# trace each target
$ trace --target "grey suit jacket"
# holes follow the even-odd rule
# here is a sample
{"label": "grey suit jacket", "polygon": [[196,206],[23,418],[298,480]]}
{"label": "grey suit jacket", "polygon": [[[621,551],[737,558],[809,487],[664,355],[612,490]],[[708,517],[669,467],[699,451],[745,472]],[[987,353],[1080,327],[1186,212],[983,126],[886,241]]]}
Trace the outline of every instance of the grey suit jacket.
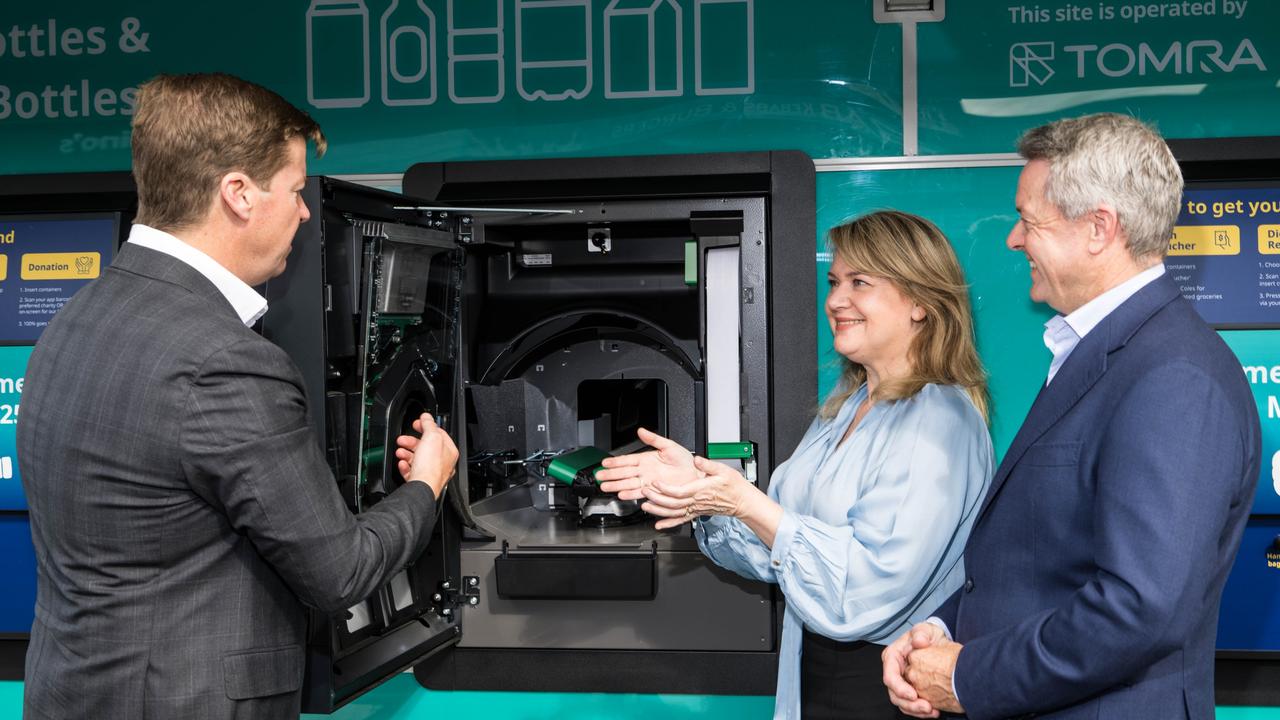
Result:
{"label": "grey suit jacket", "polygon": [[340,497],[308,422],[301,376],[284,351],[244,326],[219,291],[193,268],[164,254],[127,243],[103,276],[79,292],[52,320],[30,358],[18,430],[18,453],[38,564],[37,606],[27,658],[24,712],[26,718],[295,718],[300,710],[307,606],[335,613],[366,597],[425,549],[435,518],[435,499],[425,483],[407,483],[368,512],[352,516]]}

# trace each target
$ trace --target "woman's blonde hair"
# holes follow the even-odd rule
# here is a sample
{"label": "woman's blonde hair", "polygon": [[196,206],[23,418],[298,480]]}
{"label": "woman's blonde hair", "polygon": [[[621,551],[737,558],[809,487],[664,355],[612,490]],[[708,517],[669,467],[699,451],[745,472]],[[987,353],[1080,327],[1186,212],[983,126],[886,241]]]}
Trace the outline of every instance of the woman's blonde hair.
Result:
{"label": "woman's blonde hair", "polygon": [[[830,229],[828,241],[832,253],[858,272],[888,279],[908,298],[926,311],[907,352],[912,373],[905,377],[883,382],[876,388],[874,401],[904,399],[916,395],[927,383],[955,385],[965,389],[984,418],[988,417],[987,379],[975,346],[974,325],[967,286],[960,264],[948,240],[934,224],[918,216],[898,211],[876,211]],[[844,358],[840,390],[826,401],[818,414],[825,418],[834,417],[846,399],[862,385],[866,377],[865,367]]]}

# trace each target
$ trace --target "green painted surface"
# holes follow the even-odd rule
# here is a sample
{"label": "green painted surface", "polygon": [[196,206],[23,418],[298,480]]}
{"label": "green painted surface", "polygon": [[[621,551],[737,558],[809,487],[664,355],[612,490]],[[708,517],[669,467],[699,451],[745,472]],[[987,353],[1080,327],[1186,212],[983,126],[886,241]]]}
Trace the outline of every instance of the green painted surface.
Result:
{"label": "green painted surface", "polygon": [[[340,709],[332,715],[302,715],[306,720],[404,720],[422,717],[465,717],[477,720],[558,720],[565,717],[584,718],[609,718],[617,720],[682,720],[686,718],[731,718],[735,720],[765,720],[772,717],[772,697],[716,697],[712,696],[445,692],[425,690],[409,675],[401,675]],[[1216,714],[1218,720],[1280,720],[1280,708],[1219,707]],[[0,718],[21,718],[21,682],[0,682]]]}
{"label": "green painted surface", "polygon": [[[1280,25],[1280,3],[1255,0],[1244,2],[1082,2],[1078,0],[1041,0],[1009,3],[948,2],[946,21],[919,25],[921,153],[1007,152],[1023,130],[1059,117],[1102,111],[1125,112],[1157,123],[1166,137],[1209,137],[1277,134],[1280,96],[1277,80],[1280,69],[1280,37],[1269,30]],[[1165,17],[1131,17],[1134,10],[1163,12]],[[1173,15],[1190,9],[1193,5],[1212,12],[1198,15]]]}
{"label": "green painted surface", "polygon": [[[262,83],[313,114],[328,134],[331,153],[311,167],[320,173],[399,172],[416,161],[641,154],[802,148],[817,156],[899,154],[901,146],[901,37],[898,27],[873,24],[869,0],[816,0],[803,12],[776,0],[621,2],[573,0],[558,7],[538,0],[397,0],[357,0],[296,0],[255,4],[249,23],[243,13],[158,0],[137,0],[125,6],[91,0],[59,0],[7,6],[0,31],[21,33],[0,52],[0,173],[127,169],[128,126],[135,86],[158,72],[226,71]],[[51,20],[60,45],[67,31],[98,37],[51,56],[47,44]],[[649,49],[646,18],[615,11],[654,6],[653,83],[648,82]],[[383,62],[382,37],[397,37]],[[228,43],[255,49],[250,53],[227,52]],[[33,25],[40,33],[35,47],[26,33]]]}
{"label": "green painted surface", "polygon": [[[872,21],[871,0],[812,0],[800,6],[769,0],[631,2],[580,0],[554,5],[537,0],[293,0],[255,5],[252,24],[237,12],[216,12],[160,0],[138,0],[127,7],[87,0],[61,0],[10,7],[0,28],[0,173],[125,169],[128,165],[128,125],[137,85],[157,72],[226,71],[263,83],[314,114],[331,138],[331,154],[313,167],[323,173],[398,172],[414,161],[641,154],[799,148],[818,158],[902,154],[902,27]],[[1040,0],[1034,3],[952,3],[943,22],[917,24],[919,149],[923,153],[1005,152],[1023,129],[1056,117],[1100,110],[1124,111],[1157,122],[1170,137],[1202,137],[1273,134],[1280,105],[1280,35],[1262,30],[1280,25],[1280,2],[1131,3]],[[1213,5],[1209,15],[1170,17],[1170,7]],[[1136,6],[1164,9],[1166,17],[1124,18]],[[255,53],[227,53],[228,37]],[[1104,7],[1117,12],[1111,20],[1098,17]]]}

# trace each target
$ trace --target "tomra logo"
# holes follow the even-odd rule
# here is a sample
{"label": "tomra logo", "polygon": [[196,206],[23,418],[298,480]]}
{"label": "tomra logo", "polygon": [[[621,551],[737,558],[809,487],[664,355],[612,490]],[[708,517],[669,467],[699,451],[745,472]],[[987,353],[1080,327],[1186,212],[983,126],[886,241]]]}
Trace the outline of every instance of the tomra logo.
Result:
{"label": "tomra logo", "polygon": [[1061,69],[1055,61],[1062,58],[1077,79],[1100,76],[1111,78],[1136,76],[1230,73],[1247,66],[1265,73],[1267,67],[1251,40],[1246,37],[1233,47],[1216,40],[1174,41],[1167,45],[1111,43],[1106,45],[1088,44],[1063,45],[1059,48],[1052,42],[1030,42],[1013,44],[1010,49],[1010,87],[1043,85]]}

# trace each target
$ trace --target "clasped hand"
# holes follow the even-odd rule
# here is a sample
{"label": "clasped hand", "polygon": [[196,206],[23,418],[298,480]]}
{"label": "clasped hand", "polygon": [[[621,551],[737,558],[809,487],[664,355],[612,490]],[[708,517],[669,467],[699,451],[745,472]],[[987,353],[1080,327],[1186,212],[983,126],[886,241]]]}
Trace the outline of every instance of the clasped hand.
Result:
{"label": "clasped hand", "polygon": [[671,440],[641,428],[638,433],[640,439],[655,450],[603,459],[604,469],[596,473],[602,491],[616,494],[623,500],[643,500],[642,510],[661,518],[654,527],[661,529],[675,527],[701,515],[740,516],[747,496],[747,488],[754,488],[739,473],[725,465],[692,455],[688,450]]}
{"label": "clasped hand", "polygon": [[960,713],[965,712],[953,692],[953,675],[962,645],[949,640],[942,628],[932,623],[922,621],[885,648],[882,653],[883,681],[888,691],[890,701],[904,713],[917,718],[938,718],[941,711]]}

